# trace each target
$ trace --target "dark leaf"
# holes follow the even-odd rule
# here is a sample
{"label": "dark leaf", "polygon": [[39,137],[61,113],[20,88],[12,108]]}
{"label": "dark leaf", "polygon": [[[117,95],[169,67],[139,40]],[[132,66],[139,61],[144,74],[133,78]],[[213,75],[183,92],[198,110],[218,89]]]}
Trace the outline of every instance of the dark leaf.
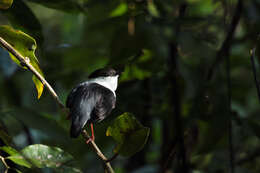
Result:
{"label": "dark leaf", "polygon": [[41,45],[43,41],[43,37],[41,25],[40,23],[32,11],[23,1],[19,0],[18,1],[14,1],[12,7],[7,10],[3,11],[3,13],[14,28],[18,29],[30,34],[30,36],[31,36],[36,39],[37,43]]}
{"label": "dark leaf", "polygon": [[117,145],[115,149],[114,148],[114,152],[124,156],[130,156],[134,154],[142,149],[146,143],[149,135],[150,130],[148,127],[144,127],[132,114],[128,113],[124,113],[115,119],[112,124],[108,127],[106,134],[108,136],[112,136],[117,143]]}

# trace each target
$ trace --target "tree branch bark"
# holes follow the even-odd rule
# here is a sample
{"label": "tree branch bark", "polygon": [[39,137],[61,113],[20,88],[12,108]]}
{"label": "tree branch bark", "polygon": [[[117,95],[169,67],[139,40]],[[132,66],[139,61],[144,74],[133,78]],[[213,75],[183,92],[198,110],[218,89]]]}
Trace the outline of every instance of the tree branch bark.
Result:
{"label": "tree branch bark", "polygon": [[[20,62],[22,66],[24,66],[30,70],[42,83],[47,89],[53,97],[54,99],[61,109],[66,109],[66,108],[60,100],[58,96],[54,90],[51,86],[45,79],[42,75],[38,73],[36,69],[30,64],[30,62],[29,58],[25,57],[24,57],[17,51],[7,42],[1,37],[0,38],[0,43],[6,50],[14,55]],[[105,165],[109,173],[114,173],[114,171],[110,163],[106,161],[108,160],[107,159],[98,147],[95,142],[91,140],[90,144],[95,151],[96,153],[103,162]],[[83,130],[82,135],[85,139],[89,139],[90,137],[87,132],[88,131]]]}
{"label": "tree branch bark", "polygon": [[[174,146],[176,141],[176,146],[179,151],[177,154],[178,160],[177,170],[176,172],[188,173],[190,169],[189,168],[186,156],[186,150],[184,142],[184,132],[183,121],[181,113],[181,103],[180,88],[178,80],[179,76],[178,67],[178,51],[177,49],[178,45],[177,41],[173,41],[169,42],[169,49],[168,68],[168,72],[171,84],[173,87],[171,93],[170,103],[171,101],[173,105],[173,123],[175,127],[176,133],[176,137],[177,138],[172,141],[172,146]],[[174,149],[171,148],[171,152],[170,150],[164,164],[160,165],[162,166],[162,171],[166,172],[167,168],[169,167],[171,163],[174,158],[173,155],[175,154]],[[186,2],[180,5],[178,17],[180,21],[184,16],[187,6]],[[175,28],[176,28],[175,32],[176,40],[178,40],[178,36],[180,31],[180,24],[177,24]]]}
{"label": "tree branch bark", "polygon": [[258,97],[259,102],[260,100],[260,89],[259,82],[257,78],[256,69],[255,61],[254,58],[255,60],[255,55],[256,47],[255,47],[251,50],[250,51],[250,56],[252,67],[254,78],[257,91]]}
{"label": "tree branch bark", "polygon": [[44,78],[30,63],[30,61],[28,57],[24,57],[17,51],[7,42],[1,37],[0,36],[0,41],[2,46],[9,52],[11,53],[20,61],[21,65],[27,67],[42,83],[49,91],[54,98],[56,102],[57,102],[60,107],[64,109],[65,107],[60,100],[57,95],[53,88],[51,86]]}
{"label": "tree branch bark", "polygon": [[223,59],[227,53],[228,52],[230,51],[231,43],[233,39],[233,37],[235,33],[236,28],[239,22],[241,17],[242,9],[243,5],[242,0],[239,0],[236,6],[235,14],[234,15],[231,22],[226,38],[223,43],[219,51],[217,52],[216,57],[213,63],[210,67],[207,76],[207,80],[210,81],[214,75],[216,68]]}

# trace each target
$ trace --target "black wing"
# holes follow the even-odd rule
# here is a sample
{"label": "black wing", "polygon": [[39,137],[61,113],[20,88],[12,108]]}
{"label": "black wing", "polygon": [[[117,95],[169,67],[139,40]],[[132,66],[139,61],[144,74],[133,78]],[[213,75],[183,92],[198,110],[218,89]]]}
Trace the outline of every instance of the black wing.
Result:
{"label": "black wing", "polygon": [[109,114],[114,107],[115,103],[115,97],[113,93],[108,89],[104,87],[101,85],[94,83],[88,84],[90,83],[82,83],[72,90],[68,97],[68,98],[66,102],[66,108],[67,106],[70,110],[70,117],[72,121],[70,133],[71,133],[71,137],[75,137],[79,136],[80,133],[84,126],[87,122],[93,122],[100,121],[105,118],[106,115]]}
{"label": "black wing", "polygon": [[[116,98],[113,93],[108,89],[100,85],[102,87],[98,87],[96,92],[94,93],[97,94],[97,95],[98,99],[96,104],[91,114],[91,117],[89,121],[93,123],[95,122],[99,122],[103,120],[106,116],[110,114],[112,110],[113,109],[115,108]],[[101,97],[98,96],[99,94]],[[100,94],[101,92],[101,96]]]}

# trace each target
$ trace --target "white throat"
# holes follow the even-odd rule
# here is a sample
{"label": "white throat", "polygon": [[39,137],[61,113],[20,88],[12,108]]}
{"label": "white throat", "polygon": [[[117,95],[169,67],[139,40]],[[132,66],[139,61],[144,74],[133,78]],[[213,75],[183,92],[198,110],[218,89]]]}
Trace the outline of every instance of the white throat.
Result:
{"label": "white throat", "polygon": [[116,97],[115,90],[117,89],[118,81],[118,77],[119,77],[117,74],[116,76],[100,77],[92,79],[91,78],[88,82],[92,83],[96,83],[101,85],[107,88],[113,92]]}

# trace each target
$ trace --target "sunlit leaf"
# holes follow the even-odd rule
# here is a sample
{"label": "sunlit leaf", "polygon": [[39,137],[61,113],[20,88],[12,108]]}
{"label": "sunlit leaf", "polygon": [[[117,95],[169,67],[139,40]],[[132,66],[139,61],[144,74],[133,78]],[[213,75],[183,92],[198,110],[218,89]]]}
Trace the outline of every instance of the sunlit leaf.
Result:
{"label": "sunlit leaf", "polygon": [[127,11],[128,8],[126,3],[122,3],[110,13],[110,17],[115,17],[124,15]]}
{"label": "sunlit leaf", "polygon": [[[35,55],[35,51],[37,46],[36,43],[36,42],[32,37],[25,33],[19,30],[16,30],[12,28],[9,26],[3,25],[5,26],[0,26],[0,37],[4,38],[7,42],[13,46],[19,53],[25,57],[28,57],[32,66],[42,75],[44,75],[43,74],[39,66],[39,63]],[[38,93],[38,97],[39,99],[41,95],[43,90],[44,85],[42,84],[40,80],[36,79],[36,77],[33,77],[33,80],[36,86]],[[11,54],[10,55],[14,62],[21,66],[20,62]]]}
{"label": "sunlit leaf", "polygon": [[2,146],[4,147],[0,147],[0,150],[5,152],[12,156],[13,155],[18,155],[19,153],[17,150],[9,146]]}
{"label": "sunlit leaf", "polygon": [[33,75],[32,79],[36,87],[38,95],[38,100],[42,94],[44,87],[44,86],[35,75]]}
{"label": "sunlit leaf", "polygon": [[15,155],[7,157],[7,159],[8,159],[21,166],[28,167],[26,168],[31,168],[33,166],[29,161],[28,163],[27,159],[25,159],[22,155],[18,154],[16,155]]}
{"label": "sunlit leaf", "polygon": [[29,168],[33,167],[32,166],[21,154],[20,152],[19,152],[15,149],[9,146],[3,146],[5,147],[1,147],[0,150],[1,150],[9,154],[9,155],[11,155],[6,158],[9,159],[16,163],[16,164]]}
{"label": "sunlit leaf", "polygon": [[115,141],[117,142],[117,146],[114,150],[114,152],[124,156],[130,156],[134,154],[142,149],[146,143],[149,135],[150,129],[146,127],[143,126],[132,114],[128,113],[124,113],[115,119],[111,125],[107,128],[106,135],[108,136],[112,136]]}
{"label": "sunlit leaf", "polygon": [[50,147],[45,145],[39,144],[34,144],[36,145],[31,145],[25,148],[21,151],[21,154],[12,155],[8,157],[7,158],[11,160],[17,164],[30,168],[31,167],[35,167],[42,168],[46,167],[53,168],[58,168],[69,161],[70,161],[74,158],[72,156],[61,149],[56,147]]}
{"label": "sunlit leaf", "polygon": [[14,0],[0,0],[0,9],[7,9],[12,5],[13,1]]}

